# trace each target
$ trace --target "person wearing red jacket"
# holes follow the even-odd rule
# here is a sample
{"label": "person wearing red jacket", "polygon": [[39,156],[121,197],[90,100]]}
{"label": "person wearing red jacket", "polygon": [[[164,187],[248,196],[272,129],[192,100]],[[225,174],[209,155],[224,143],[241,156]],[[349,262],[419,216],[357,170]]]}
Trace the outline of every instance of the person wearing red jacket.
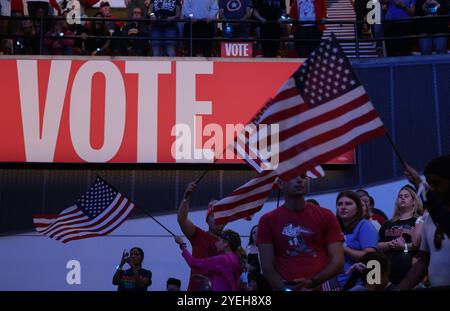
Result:
{"label": "person wearing red jacket", "polygon": [[[298,23],[293,28],[293,32],[295,40],[316,40],[314,41],[296,41],[296,49],[299,57],[307,57],[320,43],[325,28],[325,24],[308,24]],[[294,20],[301,22],[306,22],[310,21],[315,22],[320,22],[327,18],[326,0],[293,0],[293,2],[290,11],[290,17]]]}

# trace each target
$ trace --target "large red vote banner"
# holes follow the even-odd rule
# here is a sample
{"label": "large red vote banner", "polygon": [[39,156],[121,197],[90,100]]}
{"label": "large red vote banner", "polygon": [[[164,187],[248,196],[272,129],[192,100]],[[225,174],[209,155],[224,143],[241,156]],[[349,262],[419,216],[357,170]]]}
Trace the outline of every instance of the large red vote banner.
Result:
{"label": "large red vote banner", "polygon": [[[33,59],[0,59],[0,145],[0,162],[95,163],[212,163],[211,153],[220,158],[223,148],[234,138],[233,125],[246,124],[258,110],[299,66],[298,62],[245,61],[139,60],[69,60]],[[354,150],[331,161],[336,164],[351,164],[355,162]],[[239,159],[218,160],[219,163],[240,162]],[[192,145],[176,144],[188,140]],[[186,157],[182,158],[177,156],[180,152]]]}

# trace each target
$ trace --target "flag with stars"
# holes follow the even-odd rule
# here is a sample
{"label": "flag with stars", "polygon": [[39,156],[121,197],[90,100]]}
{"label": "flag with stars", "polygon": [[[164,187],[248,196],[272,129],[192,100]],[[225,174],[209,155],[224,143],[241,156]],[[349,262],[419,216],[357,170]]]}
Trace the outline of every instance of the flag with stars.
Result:
{"label": "flag with stars", "polygon": [[[256,114],[251,123],[258,125],[278,125],[277,138],[270,149],[275,150],[270,159],[252,159],[253,164],[245,158],[251,166],[260,165],[263,170],[274,170],[277,175],[286,180],[317,168],[321,164],[338,156],[364,142],[385,133],[384,126],[372,104],[366,91],[354,72],[350,62],[334,36],[329,39],[323,40],[319,46],[288,80],[281,87],[274,98],[264,105],[262,109]],[[234,143],[238,145],[231,147],[242,156],[246,152],[238,152],[239,144],[244,147],[246,139],[252,142],[252,146],[264,145],[268,141],[274,140],[267,131],[256,131],[251,138],[245,138],[246,133],[239,134]],[[252,153],[258,154],[257,150]]]}
{"label": "flag with stars", "polygon": [[73,205],[67,208],[57,215],[34,215],[33,219],[36,229],[36,231],[53,239],[66,243],[75,240],[107,235],[121,225],[132,211],[134,207],[133,203],[119,192],[112,187],[101,178],[97,177],[96,181]]}

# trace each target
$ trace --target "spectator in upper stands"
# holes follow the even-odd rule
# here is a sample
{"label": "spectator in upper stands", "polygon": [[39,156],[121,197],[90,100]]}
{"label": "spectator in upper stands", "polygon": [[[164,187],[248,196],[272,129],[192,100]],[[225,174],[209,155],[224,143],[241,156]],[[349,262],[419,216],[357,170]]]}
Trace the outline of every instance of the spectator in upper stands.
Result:
{"label": "spectator in upper stands", "polygon": [[[248,20],[251,16],[253,11],[252,6],[251,0],[219,0],[219,19],[226,20],[238,20],[243,21]],[[250,33],[250,25],[247,23],[222,23],[223,32],[223,36],[227,38],[248,38]]]}
{"label": "spectator in upper stands", "polygon": [[[424,17],[430,17],[447,16],[447,18],[428,19],[422,19],[416,20],[416,27],[418,35],[432,35],[439,34],[448,35],[448,28],[449,20],[448,15],[449,9],[447,0],[417,0],[415,8],[415,16]],[[447,54],[447,47],[448,37],[435,37],[433,38],[420,38],[419,41],[421,53],[422,55],[432,54],[433,50],[433,46],[436,54]]]}
{"label": "spectator in upper stands", "polygon": [[306,288],[311,289],[317,288],[324,282],[333,277],[342,271],[344,258],[342,243],[343,237],[336,218],[328,209],[322,208],[310,203],[306,203],[304,197],[307,191],[307,175],[301,175],[288,181],[278,180],[277,184],[283,192],[285,201],[283,205],[263,215],[259,221],[257,242],[263,274],[275,290],[293,289],[298,290]]}
{"label": "spectator in upper stands", "polygon": [[168,39],[176,39],[178,36],[178,27],[176,23],[180,16],[181,8],[180,0],[151,0],[149,8],[149,13],[150,17],[153,22],[151,28],[151,38],[152,56],[176,56],[176,50],[177,42],[174,40],[157,40],[161,38]]}
{"label": "spectator in upper stands", "polygon": [[254,15],[261,23],[260,36],[263,41],[261,43],[264,57],[277,57],[280,47],[281,27],[279,23],[286,14],[286,4],[284,0],[253,0]]}
{"label": "spectator in upper stands", "polygon": [[21,20],[21,28],[14,34],[17,36],[14,42],[14,54],[26,55],[37,54],[39,53],[39,38],[37,37],[37,33],[34,24],[31,20]]}
{"label": "spectator in upper stands", "polygon": [[[89,8],[93,7],[94,5],[100,1],[101,0],[78,0],[79,3],[80,17],[87,17],[86,13],[86,9]],[[73,0],[64,0],[60,2],[60,6],[62,11],[72,11],[75,7],[75,1]],[[68,7],[69,4],[73,5],[71,6],[73,7]]]}
{"label": "spectator in upper stands", "polygon": [[[177,220],[183,233],[191,243],[192,247],[192,255],[196,258],[205,258],[214,256],[220,253],[216,248],[216,244],[225,225],[219,225],[215,223],[214,216],[212,210],[213,204],[217,201],[211,201],[208,206],[208,210],[206,216],[206,221],[208,224],[208,231],[205,231],[194,225],[188,217],[191,197],[197,186],[195,182],[191,182],[184,191],[183,199],[178,209]],[[208,276],[206,276],[195,268],[191,270],[191,272],[188,290],[205,290],[204,286],[207,285],[204,281],[206,281]],[[194,276],[199,275],[200,277]]]}
{"label": "spectator in upper stands", "polygon": [[[118,35],[123,36],[129,37],[131,40],[113,40],[112,45],[114,46],[113,50],[113,54],[133,56],[145,56],[147,53],[148,43],[147,45],[147,40],[141,40],[138,38],[148,37],[148,29],[145,21],[143,21],[143,13],[140,7],[136,6],[133,10],[133,16],[132,14],[133,21],[128,22],[123,28],[122,31],[117,31]],[[116,30],[113,35],[116,36]],[[119,47],[119,51],[115,50]]]}
{"label": "spectator in upper stands", "polygon": [[179,279],[173,278],[169,278],[166,283],[166,287],[167,291],[180,291],[181,289],[181,281]]}
{"label": "spectator in upper stands", "polygon": [[11,14],[11,4],[9,0],[0,0],[0,16],[10,16]]}
{"label": "spectator in upper stands", "polygon": [[421,187],[430,188],[427,193],[425,206],[429,213],[429,217],[424,220],[420,248],[421,253],[417,256],[417,261],[412,267],[405,278],[398,286],[399,289],[412,289],[423,279],[428,271],[428,277],[431,287],[450,286],[450,267],[449,263],[450,253],[450,155],[445,155],[436,158],[429,162],[424,171],[429,186],[423,183],[419,174],[412,167],[407,166],[406,176],[419,190]]}
{"label": "spectator in upper stands", "polygon": [[351,0],[354,4],[354,8],[356,16],[356,21],[361,22],[356,25],[356,34],[358,38],[362,39],[363,31],[365,25],[364,23],[368,14],[369,10],[367,7],[369,0]]}
{"label": "spectator in upper stands", "polygon": [[68,29],[67,21],[63,20],[54,21],[54,27],[44,35],[48,36],[43,40],[43,44],[45,48],[44,54],[53,55],[72,55],[75,39],[71,38],[66,38],[66,36],[72,36],[75,34]]}
{"label": "spectator in upper stands", "polygon": [[[107,1],[101,1],[99,7],[99,11],[104,18],[107,19],[113,19],[117,18],[110,12],[110,3]],[[124,26],[124,22],[122,21],[107,21],[106,24],[106,28],[111,35],[115,30],[120,30]]]}
{"label": "spectator in upper stands", "polygon": [[239,234],[231,230],[225,230],[220,235],[219,239],[215,244],[216,248],[221,254],[212,257],[204,258],[197,258],[192,256],[187,249],[186,245],[181,237],[176,237],[175,241],[180,247],[183,256],[190,267],[202,273],[210,276],[213,291],[237,291],[239,288],[239,280],[242,270],[241,257],[246,253],[242,250],[241,241]]}
{"label": "spectator in upper stands", "polygon": [[92,36],[92,38],[87,38],[85,42],[86,44],[86,49],[90,55],[94,56],[97,55],[109,55],[110,53],[111,40],[103,38],[110,35],[106,27],[105,17],[99,12],[97,12],[94,17],[98,18],[92,22],[92,27],[88,28],[87,31],[86,36]]}
{"label": "spectator in upper stands", "polygon": [[[0,0],[0,16],[9,16],[14,17],[23,16],[23,2],[20,0]],[[10,20],[6,19],[0,19],[0,36],[4,36],[16,33],[20,29],[21,25],[21,19],[14,19]],[[12,39],[4,39],[10,41],[8,44],[12,44]]]}
{"label": "spectator in upper stands", "polygon": [[[387,4],[387,9],[385,17],[385,33],[386,37],[398,37],[412,35],[413,33],[412,15],[414,17],[415,5],[416,0],[383,0],[383,2]],[[412,45],[412,40],[407,38],[399,38],[401,39],[386,40],[386,51],[388,56],[406,56],[411,55]],[[396,21],[401,19],[407,21]]]}
{"label": "spectator in upper stands", "polygon": [[363,201],[368,208],[368,211],[370,218],[380,223],[382,226],[387,219],[387,217],[383,211],[379,209],[375,208],[375,201],[372,196],[370,196],[368,192],[366,190],[362,189],[358,189],[356,192],[361,200],[362,201]]}
{"label": "spectator in upper stands", "polygon": [[[13,17],[16,16],[23,16],[23,5],[21,0],[0,0],[0,16],[9,16]],[[10,20],[6,19],[0,19],[0,37],[6,36],[12,34],[13,34],[19,30],[21,20],[13,19]],[[3,39],[7,40],[11,41],[11,39]],[[7,43],[12,45],[12,42]]]}
{"label": "spectator in upper stands", "polygon": [[[300,41],[295,43],[298,56],[299,57],[307,58],[312,51],[319,46],[325,28],[325,24],[294,24],[293,31],[295,40],[317,40],[315,41]],[[326,19],[327,15],[326,0],[294,0],[290,10],[290,15],[292,19],[302,22],[312,21],[313,22],[320,22]]]}
{"label": "spectator in upper stands", "polygon": [[72,32],[73,30],[75,36],[79,36],[75,39],[73,50],[74,55],[90,55],[90,53],[87,48],[87,34],[92,32],[93,24],[93,22],[89,20],[85,20],[87,21],[84,21],[80,24],[76,24],[72,25]]}
{"label": "spectator in upper stands", "polygon": [[[152,283],[152,275],[151,271],[142,268],[142,264],[144,257],[144,253],[142,249],[138,247],[133,247],[135,248],[130,249],[130,252],[124,251],[119,265],[117,266],[116,271],[113,277],[112,284],[118,286],[118,291],[147,291],[147,289]],[[126,262],[130,267],[130,269],[124,271],[123,268]]]}
{"label": "spectator in upper stands", "polygon": [[150,0],[124,0],[124,4],[127,10],[127,17],[129,18],[133,18],[134,10],[135,8],[139,8],[143,13],[143,17],[146,18],[149,5],[150,5]]}
{"label": "spectator in upper stands", "polygon": [[57,1],[55,0],[26,0],[27,4],[27,8],[28,14],[31,17],[37,17],[37,11],[38,9],[42,9],[44,14],[44,16],[53,15],[55,14],[49,14],[50,12],[50,7],[51,7],[56,10],[58,15],[61,15],[61,8]]}
{"label": "spectator in upper stands", "polygon": [[422,205],[421,201],[410,187],[406,186],[400,189],[397,198],[393,217],[382,226],[379,232],[379,237],[378,250],[385,253],[392,265],[391,273],[389,279],[393,284],[398,285],[407,274],[412,264],[412,260],[417,251],[417,247],[413,242],[412,238],[416,221],[418,217],[422,214]]}
{"label": "spectator in upper stands", "polygon": [[[196,57],[198,48],[201,50],[201,55],[205,57],[212,57],[213,40],[198,40],[199,38],[206,39],[210,39],[214,38],[217,26],[214,20],[216,20],[219,9],[217,0],[200,1],[192,0],[184,0],[182,8],[182,17],[191,19],[190,23],[185,22],[184,33],[184,37],[188,38],[191,36],[194,38],[192,42],[193,44],[191,54]],[[192,35],[191,32],[191,23],[192,25]],[[189,39],[188,41],[188,47],[189,45]]]}
{"label": "spectator in upper stands", "polygon": [[[337,217],[345,237],[344,250],[345,258],[344,271],[348,271],[351,266],[362,259],[363,256],[371,252],[376,252],[378,241],[378,235],[375,228],[368,220],[363,218],[363,209],[361,201],[356,193],[352,191],[345,191],[338,194],[336,201]],[[337,280],[340,288],[344,287],[349,278],[349,274],[343,273],[337,276]]]}

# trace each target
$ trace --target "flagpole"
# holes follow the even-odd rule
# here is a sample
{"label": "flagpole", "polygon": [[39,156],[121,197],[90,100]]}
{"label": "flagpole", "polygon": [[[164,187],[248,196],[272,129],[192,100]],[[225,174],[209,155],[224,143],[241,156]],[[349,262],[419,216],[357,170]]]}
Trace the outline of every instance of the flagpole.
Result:
{"label": "flagpole", "polygon": [[392,138],[389,132],[386,130],[385,134],[396,155],[402,166],[405,170],[406,171],[407,169],[405,162],[406,163],[401,155]]}
{"label": "flagpole", "polygon": [[277,209],[279,206],[280,199],[280,195],[281,191],[280,188],[278,188],[277,199]]}
{"label": "flagpole", "polygon": [[149,213],[149,212],[142,208],[136,205],[135,206],[137,207],[143,212],[157,223],[170,234],[174,237],[176,237],[176,235],[161,223]]}

